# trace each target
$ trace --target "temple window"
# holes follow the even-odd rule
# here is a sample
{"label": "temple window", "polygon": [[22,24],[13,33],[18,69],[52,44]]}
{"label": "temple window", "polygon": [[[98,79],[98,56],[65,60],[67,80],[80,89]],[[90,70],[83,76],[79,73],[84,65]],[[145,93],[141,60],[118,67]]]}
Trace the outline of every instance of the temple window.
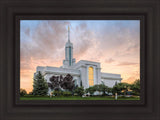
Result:
{"label": "temple window", "polygon": [[89,86],[93,86],[94,84],[94,74],[93,67],[89,67],[88,70],[88,74]]}

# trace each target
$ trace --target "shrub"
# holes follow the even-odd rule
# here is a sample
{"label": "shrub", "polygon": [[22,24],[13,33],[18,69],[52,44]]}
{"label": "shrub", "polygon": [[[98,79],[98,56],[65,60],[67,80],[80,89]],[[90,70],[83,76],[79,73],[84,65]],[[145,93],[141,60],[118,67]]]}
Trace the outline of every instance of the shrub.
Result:
{"label": "shrub", "polygon": [[82,87],[77,87],[74,91],[74,93],[76,93],[80,96],[82,96],[84,93],[84,88]]}
{"label": "shrub", "polygon": [[24,96],[27,97],[33,97],[34,95],[25,94]]}
{"label": "shrub", "polygon": [[21,88],[20,91],[20,96],[23,96],[27,94],[26,90]]}
{"label": "shrub", "polygon": [[72,93],[68,91],[61,92],[63,93],[63,96],[71,96],[72,94]]}
{"label": "shrub", "polygon": [[[112,90],[113,90],[114,95],[116,93],[118,93],[118,95],[123,94],[126,95],[126,93],[128,90],[130,86],[130,84],[126,83],[119,83],[115,85],[114,85]],[[123,92],[124,93],[122,93],[122,92]]]}
{"label": "shrub", "polygon": [[53,94],[56,96],[62,96],[63,95],[63,91],[53,91]]}
{"label": "shrub", "polygon": [[98,88],[98,90],[104,94],[102,94],[103,96],[106,95],[106,92],[108,92],[108,86],[104,85],[105,84],[102,84],[98,85],[99,90]]}
{"label": "shrub", "polygon": [[108,86],[106,86],[103,84],[98,84],[100,85],[95,85],[90,87],[85,90],[86,94],[87,93],[89,92],[92,96],[94,93],[94,92],[99,91],[97,92],[102,92],[103,94],[101,95],[105,95],[105,92],[108,92]]}
{"label": "shrub", "polygon": [[92,94],[95,92],[95,88],[94,87],[90,87],[85,90],[86,93],[90,93],[90,95],[94,95]]}
{"label": "shrub", "polygon": [[33,92],[29,92],[29,95],[33,95]]}

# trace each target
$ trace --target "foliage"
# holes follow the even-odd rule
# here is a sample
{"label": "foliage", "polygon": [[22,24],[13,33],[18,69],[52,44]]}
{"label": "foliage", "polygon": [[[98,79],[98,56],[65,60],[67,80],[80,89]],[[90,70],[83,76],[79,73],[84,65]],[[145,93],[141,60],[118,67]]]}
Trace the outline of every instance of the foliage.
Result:
{"label": "foliage", "polygon": [[115,93],[122,94],[121,92],[122,92],[123,90],[125,95],[126,93],[130,87],[130,84],[126,83],[119,83],[115,85],[112,90],[115,95]]}
{"label": "foliage", "polygon": [[87,88],[85,91],[86,93],[90,93],[91,97],[95,91],[95,88],[91,86],[92,87]]}
{"label": "foliage", "polygon": [[63,81],[61,83],[61,87],[64,89],[71,91],[73,91],[73,90],[75,86],[74,82],[76,81],[73,81],[73,77],[69,74],[67,74],[66,77],[64,77]]}
{"label": "foliage", "polygon": [[52,92],[54,93],[53,94],[56,96],[62,96],[63,95],[63,91],[56,90]]}
{"label": "foliage", "polygon": [[23,96],[27,94],[26,90],[21,88],[20,91],[20,96]]}
{"label": "foliage", "polygon": [[138,95],[140,95],[140,80],[139,79],[137,80],[131,85],[130,89],[133,90],[133,94]]}
{"label": "foliage", "polygon": [[35,76],[33,84],[33,95],[42,95],[43,96],[47,94],[48,92],[48,85],[46,81],[40,71],[39,71],[37,75]]}
{"label": "foliage", "polygon": [[[128,94],[127,93],[135,95],[140,95],[140,80],[139,79],[137,80],[132,84],[125,83],[121,83],[115,84],[116,85],[112,88],[112,92],[115,94],[116,93],[124,95]],[[128,92],[129,89],[133,91]]]}
{"label": "foliage", "polygon": [[54,94],[56,96],[72,96],[72,93],[70,91],[66,91],[56,90],[51,93]]}
{"label": "foliage", "polygon": [[107,86],[103,84],[98,84],[100,85],[95,85],[90,87],[85,90],[86,94],[87,93],[89,92],[92,96],[95,91],[103,92],[102,96],[103,95],[105,95],[105,92],[108,92],[108,86]]}
{"label": "foliage", "polygon": [[113,88],[108,87],[108,91],[106,92],[111,93],[113,92]]}
{"label": "foliage", "polygon": [[103,92],[103,95],[102,93],[103,97],[106,93],[104,92],[108,92],[108,86],[104,85],[105,84],[101,84],[99,85],[98,86],[98,90],[101,92]]}
{"label": "foliage", "polygon": [[69,74],[68,74],[63,78],[62,74],[61,76],[53,76],[50,78],[50,82],[52,83],[48,83],[48,85],[51,89],[58,90],[63,89],[67,90],[72,91],[75,89],[75,85],[73,79],[73,77]]}
{"label": "foliage", "polygon": [[63,96],[72,96],[72,93],[68,91],[64,91],[63,94]]}
{"label": "foliage", "polygon": [[61,90],[60,85],[63,80],[62,74],[61,76],[53,76],[50,78],[50,82],[52,83],[48,83],[48,87],[50,87],[52,89],[56,90],[60,90],[60,88]]}
{"label": "foliage", "polygon": [[82,96],[84,93],[84,88],[82,87],[77,87],[74,91],[74,93],[76,93],[80,96]]}
{"label": "foliage", "polygon": [[99,91],[100,92],[101,91],[99,85],[96,85],[92,86],[94,90],[95,91]]}
{"label": "foliage", "polygon": [[29,92],[29,95],[33,95],[33,92]]}

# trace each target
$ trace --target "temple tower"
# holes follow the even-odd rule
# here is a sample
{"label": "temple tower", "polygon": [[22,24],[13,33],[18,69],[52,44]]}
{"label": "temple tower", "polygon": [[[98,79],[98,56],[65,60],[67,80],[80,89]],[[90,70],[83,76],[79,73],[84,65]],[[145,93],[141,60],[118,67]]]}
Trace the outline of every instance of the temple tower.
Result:
{"label": "temple tower", "polygon": [[65,45],[65,60],[63,60],[63,67],[66,68],[70,67],[71,66],[75,63],[75,59],[73,57],[73,45],[70,41],[70,28],[68,25],[68,40],[66,44]]}

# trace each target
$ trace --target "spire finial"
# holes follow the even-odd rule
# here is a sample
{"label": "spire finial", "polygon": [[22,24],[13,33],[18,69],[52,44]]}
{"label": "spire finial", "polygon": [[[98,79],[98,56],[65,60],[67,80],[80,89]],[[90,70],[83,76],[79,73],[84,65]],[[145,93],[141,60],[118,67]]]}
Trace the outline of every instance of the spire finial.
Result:
{"label": "spire finial", "polygon": [[68,24],[68,42],[70,42],[70,28]]}

